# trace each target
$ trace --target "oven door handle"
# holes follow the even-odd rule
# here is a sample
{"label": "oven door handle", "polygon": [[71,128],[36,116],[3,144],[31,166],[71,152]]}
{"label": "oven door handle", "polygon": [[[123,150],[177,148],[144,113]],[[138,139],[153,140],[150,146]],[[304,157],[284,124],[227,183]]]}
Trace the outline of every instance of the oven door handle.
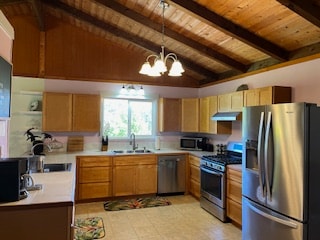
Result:
{"label": "oven door handle", "polygon": [[211,174],[218,176],[222,176],[224,174],[219,172],[213,170],[213,171],[203,167],[200,167],[200,170],[208,173]]}

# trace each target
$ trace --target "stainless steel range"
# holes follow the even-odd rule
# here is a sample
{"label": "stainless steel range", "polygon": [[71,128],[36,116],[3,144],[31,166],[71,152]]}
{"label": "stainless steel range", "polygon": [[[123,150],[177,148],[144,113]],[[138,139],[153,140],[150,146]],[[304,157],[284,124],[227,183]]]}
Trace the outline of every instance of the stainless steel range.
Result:
{"label": "stainless steel range", "polygon": [[200,163],[201,183],[201,189],[200,206],[219,219],[224,222],[227,220],[226,215],[226,166],[229,164],[242,164],[242,143],[234,142],[229,142],[226,147],[226,150],[216,155],[208,155],[202,156]]}

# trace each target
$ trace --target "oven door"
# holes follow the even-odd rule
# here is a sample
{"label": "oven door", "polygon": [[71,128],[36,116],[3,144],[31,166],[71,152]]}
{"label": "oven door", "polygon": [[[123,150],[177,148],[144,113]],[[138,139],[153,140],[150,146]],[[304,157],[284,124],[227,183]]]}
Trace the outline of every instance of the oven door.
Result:
{"label": "oven door", "polygon": [[220,207],[225,208],[226,203],[225,190],[226,182],[225,173],[217,171],[213,169],[208,168],[204,166],[200,166],[201,176],[201,196],[214,203]]}

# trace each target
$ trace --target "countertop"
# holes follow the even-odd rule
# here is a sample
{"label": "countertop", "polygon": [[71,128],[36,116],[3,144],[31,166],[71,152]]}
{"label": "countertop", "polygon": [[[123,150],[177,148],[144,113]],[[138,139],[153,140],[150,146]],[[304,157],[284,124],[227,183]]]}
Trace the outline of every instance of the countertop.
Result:
{"label": "countertop", "polygon": [[31,174],[35,184],[42,184],[42,190],[29,191],[29,196],[25,199],[19,201],[0,204],[0,208],[7,207],[29,207],[30,205],[34,205],[38,207],[54,206],[54,205],[65,206],[72,206],[74,201],[74,193],[75,183],[74,179],[75,175],[73,171],[68,172],[62,172],[40,173],[35,173]]}
{"label": "countertop", "polygon": [[[46,155],[44,163],[72,163],[72,170],[69,172],[31,173],[35,184],[42,184],[42,190],[29,191],[29,196],[25,199],[14,202],[0,204],[0,208],[6,208],[29,207],[32,205],[36,206],[43,205],[72,205],[74,201],[75,178],[76,156],[120,156],[124,154],[116,154],[111,151],[103,151],[95,150],[91,151],[55,153],[50,153]],[[200,158],[203,155],[212,155],[214,152],[196,151],[190,151],[171,149],[165,149],[157,150],[151,149],[153,154],[161,155],[176,154],[191,154]]]}

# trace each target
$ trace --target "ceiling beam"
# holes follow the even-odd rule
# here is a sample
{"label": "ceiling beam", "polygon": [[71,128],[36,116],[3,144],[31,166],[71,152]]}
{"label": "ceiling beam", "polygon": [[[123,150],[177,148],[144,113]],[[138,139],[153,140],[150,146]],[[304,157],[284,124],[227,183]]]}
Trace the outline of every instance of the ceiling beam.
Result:
{"label": "ceiling beam", "polygon": [[[189,38],[182,35],[177,32],[170,29],[166,28],[165,32],[166,36],[167,36],[197,51],[201,54],[203,54],[207,57],[219,62],[224,65],[226,65],[236,70],[241,72],[245,72],[248,68],[247,66],[233,59],[226,55],[222,54],[217,51]],[[148,18],[136,12],[129,9],[123,5],[114,0],[94,0],[97,2],[119,13],[124,16],[129,18],[160,33],[162,33],[161,29],[162,25],[152,21]]]}
{"label": "ceiling beam", "polygon": [[[42,1],[52,7],[59,9],[72,16],[78,19],[86,22],[95,26],[116,36],[124,39],[132,43],[149,51],[156,53],[160,52],[160,46],[155,44],[150,41],[135,35],[129,33],[112,25],[98,19],[86,13],[79,10],[59,1],[42,0]],[[188,68],[188,69],[208,78],[217,79],[218,75],[214,72],[187,59],[179,56],[179,60],[183,63],[184,67]],[[167,50],[171,51],[170,49]]]}
{"label": "ceiling beam", "polygon": [[45,31],[44,20],[43,22],[42,6],[40,2],[40,0],[30,0],[28,1],[31,5],[32,9],[33,10],[37,20],[39,27],[40,31]]}
{"label": "ceiling beam", "polygon": [[209,25],[214,27],[227,34],[232,36],[237,39],[247,44],[252,47],[257,49],[272,57],[282,61],[288,60],[289,53],[284,49],[261,37],[232,22],[199,4],[194,1],[188,0],[169,0],[169,3],[175,6],[183,11],[188,11],[188,13],[197,19],[206,23]]}
{"label": "ceiling beam", "polygon": [[25,0],[0,0],[0,7],[3,6],[4,6],[15,4],[24,3],[27,1]]}
{"label": "ceiling beam", "polygon": [[298,0],[276,0],[298,14],[315,25],[319,27],[320,27],[320,7],[316,4],[314,3],[310,0],[302,0],[304,1]]}

